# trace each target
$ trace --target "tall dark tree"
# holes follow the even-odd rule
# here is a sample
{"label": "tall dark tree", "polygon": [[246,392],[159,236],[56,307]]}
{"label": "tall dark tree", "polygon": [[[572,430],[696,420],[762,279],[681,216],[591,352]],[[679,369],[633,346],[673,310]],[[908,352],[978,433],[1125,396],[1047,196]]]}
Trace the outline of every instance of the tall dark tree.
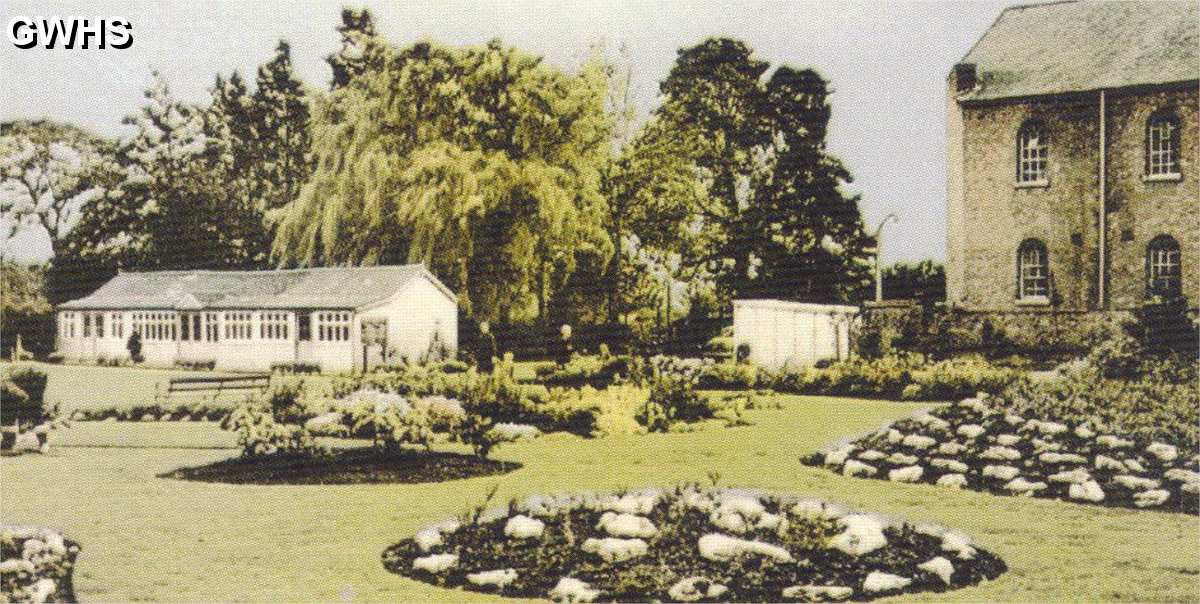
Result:
{"label": "tall dark tree", "polygon": [[720,37],[680,51],[675,65],[660,87],[665,101],[656,111],[657,131],[648,148],[670,146],[684,152],[704,193],[691,196],[687,223],[698,238],[702,252],[689,260],[705,267],[713,275],[723,297],[746,296],[829,301],[845,299],[866,276],[869,239],[863,235],[857,197],[845,194],[840,187],[851,180],[848,170],[826,150],[825,138],[830,114],[827,83],[813,71],[780,67],[764,82],[769,64],[754,57],[750,49],[740,41]]}
{"label": "tall dark tree", "polygon": [[372,15],[368,9],[343,8],[341,15],[341,24],[336,28],[341,37],[341,48],[336,52],[329,55],[326,59],[332,70],[331,88],[336,89],[346,86],[353,78],[367,70],[381,67],[382,55],[377,53],[372,42],[377,36]]}
{"label": "tall dark tree", "polygon": [[311,143],[309,107],[303,84],[294,72],[288,43],[281,40],[272,59],[258,69],[255,92],[253,96],[254,132],[257,138],[260,169],[258,177],[262,185],[261,198],[265,210],[279,209],[292,201],[311,172],[311,163],[308,158]]}

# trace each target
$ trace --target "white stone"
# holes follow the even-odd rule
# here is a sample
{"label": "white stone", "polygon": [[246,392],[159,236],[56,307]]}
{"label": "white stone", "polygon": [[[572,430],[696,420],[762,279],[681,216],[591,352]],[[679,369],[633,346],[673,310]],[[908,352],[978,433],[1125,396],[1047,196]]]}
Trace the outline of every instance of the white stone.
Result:
{"label": "white stone", "polygon": [[29,601],[33,604],[42,604],[49,601],[53,595],[57,592],[57,583],[52,578],[41,578],[32,585],[27,591],[29,595]]}
{"label": "white stone", "polygon": [[930,437],[917,434],[910,434],[905,436],[902,442],[902,445],[921,450],[927,449],[937,444],[936,440]]}
{"label": "white stone", "polygon": [[987,414],[991,411],[987,404],[983,402],[980,398],[976,397],[972,398],[968,398],[964,399],[958,403],[959,407],[971,410],[980,414]]}
{"label": "white stone", "polygon": [[842,469],[842,473],[847,476],[874,476],[878,470],[874,467],[868,464],[855,460],[848,460]]}
{"label": "white stone", "polygon": [[1160,461],[1169,462],[1175,460],[1178,456],[1178,451],[1177,447],[1165,443],[1157,442],[1153,442],[1146,448],[1146,452],[1157,457]]}
{"label": "white stone", "polygon": [[1055,451],[1049,451],[1040,454],[1038,458],[1041,462],[1048,464],[1062,464],[1066,463],[1081,464],[1087,463],[1087,458],[1076,454],[1053,452]]}
{"label": "white stone", "polygon": [[545,525],[542,521],[523,515],[518,515],[509,519],[505,525],[504,534],[512,538],[519,539],[526,539],[540,537],[544,531]]}
{"label": "white stone", "polygon": [[796,585],[787,587],[782,590],[782,598],[787,599],[798,599],[809,602],[834,602],[847,600],[855,593],[852,588],[844,586],[816,585]]}
{"label": "white stone", "polygon": [[830,540],[830,546],[852,556],[858,556],[886,546],[887,540],[884,532],[884,526],[876,517],[860,514],[855,514],[841,518],[838,522],[845,529]]}
{"label": "white stone", "polygon": [[897,465],[911,465],[916,463],[919,461],[918,457],[900,452],[895,452],[888,457],[887,461],[892,464]]}
{"label": "white stone", "polygon": [[1022,477],[1018,477],[1005,484],[1005,489],[1014,493],[1026,495],[1031,495],[1039,491],[1046,489],[1048,485],[1046,483],[1038,481],[1039,482],[1030,481]]}
{"label": "white stone", "polygon": [[414,536],[414,540],[422,552],[428,552],[433,548],[443,544],[442,532],[433,527],[429,527],[417,532]]}
{"label": "white stone", "polygon": [[1004,481],[1008,481],[1013,479],[1018,476],[1020,472],[1019,468],[1005,465],[987,465],[982,470],[981,474],[985,477],[989,477]]}
{"label": "white stone", "polygon": [[548,594],[550,599],[556,602],[579,603],[583,603],[592,602],[602,594],[599,590],[592,589],[588,583],[573,578],[565,577],[560,579],[556,585]]}
{"label": "white stone", "polygon": [[1005,414],[1004,421],[1008,424],[1014,426],[1019,426],[1025,423],[1026,419],[1019,415],[1013,414]]}
{"label": "white stone", "polygon": [[1200,484],[1200,472],[1195,472],[1180,468],[1173,468],[1163,473],[1164,478],[1171,481],[1189,484]]}
{"label": "white stone", "polygon": [[958,455],[966,451],[967,447],[961,443],[953,442],[946,442],[939,445],[938,450],[939,453],[945,455]]}
{"label": "white stone", "polygon": [[845,463],[847,459],[854,451],[854,446],[846,445],[837,449],[825,452],[824,463],[827,466],[839,466]]}
{"label": "white stone", "polygon": [[788,520],[781,515],[769,513],[763,513],[755,524],[755,528],[775,531],[780,532],[785,531],[788,525]]}
{"label": "white stone", "polygon": [[974,439],[984,434],[986,431],[984,427],[976,424],[965,424],[958,427],[956,433],[959,435],[969,439]]}
{"label": "white stone", "polygon": [[789,562],[793,561],[791,554],[785,549],[779,546],[763,542],[741,539],[721,534],[712,533],[702,536],[699,540],[698,545],[701,555],[707,559],[718,561],[724,561],[732,559],[740,555],[753,554],[769,557],[782,562]]}
{"label": "white stone", "polygon": [[919,464],[895,469],[888,471],[888,480],[898,482],[915,482],[919,480],[924,473],[924,469]]}
{"label": "white stone", "polygon": [[966,476],[961,473],[953,473],[940,476],[935,485],[950,488],[964,488],[968,483]]}
{"label": "white stone", "polygon": [[996,442],[1000,445],[1010,447],[1015,445],[1021,442],[1021,437],[1014,434],[1001,434],[996,437]]}
{"label": "white stone", "polygon": [[1122,449],[1132,447],[1135,443],[1131,440],[1125,439],[1112,435],[1101,435],[1096,440],[1097,444],[1112,449]]}
{"label": "white stone", "polygon": [[1124,471],[1126,468],[1122,462],[1114,458],[1104,455],[1096,455],[1094,459],[1094,465],[1096,469],[1103,470]]}
{"label": "white stone", "polygon": [[1077,426],[1074,431],[1075,435],[1082,439],[1089,439],[1095,436],[1096,432],[1086,426],[1081,424],[1082,425]]}
{"label": "white stone", "polygon": [[517,570],[509,568],[510,569],[502,569],[472,573],[466,575],[468,582],[480,586],[493,586],[501,590],[518,578]]}
{"label": "white stone", "polygon": [[811,520],[822,519],[836,519],[845,515],[846,511],[842,506],[825,502],[817,499],[803,499],[798,501],[790,508],[790,512],[795,516]]}
{"label": "white stone", "polygon": [[943,458],[934,458],[929,461],[931,466],[951,471],[957,473],[965,473],[969,470],[969,466],[962,462],[956,460]]}
{"label": "white stone", "polygon": [[937,431],[946,431],[950,426],[949,422],[933,415],[928,413],[925,413],[914,416],[915,420],[930,429]]}
{"label": "white stone", "polygon": [[722,493],[718,500],[718,510],[723,513],[735,513],[740,515],[749,520],[755,519],[760,515],[765,512],[765,507],[757,496],[748,495],[737,493]]}
{"label": "white stone", "polygon": [[1069,429],[1067,425],[1061,423],[1049,421],[1040,421],[1037,425],[1037,430],[1044,435],[1057,435],[1065,432]]}
{"label": "white stone", "polygon": [[1082,484],[1092,479],[1088,471],[1082,468],[1078,468],[1068,471],[1063,471],[1047,476],[1048,482],[1075,484]]}
{"label": "white stone", "polygon": [[459,556],[452,554],[444,553],[442,554],[434,554],[422,557],[415,558],[412,563],[413,570],[423,570],[433,574],[438,574],[458,565]]}
{"label": "white stone", "polygon": [[34,573],[36,569],[33,563],[27,560],[20,558],[13,558],[0,562],[0,575],[7,574],[15,574],[23,572],[30,574]]}
{"label": "white stone", "polygon": [[1147,491],[1156,489],[1160,486],[1160,481],[1126,474],[1118,475],[1112,478],[1112,482],[1128,489],[1140,491]]}
{"label": "white stone", "polygon": [[976,551],[969,537],[965,534],[959,531],[949,530],[942,535],[942,542],[941,547],[943,551],[956,553],[958,558],[967,560],[975,558]]}
{"label": "white stone", "polygon": [[652,537],[657,533],[657,529],[651,521],[647,518],[630,514],[619,514],[612,512],[605,512],[601,517],[596,528],[602,530],[615,537],[630,537],[647,538]]}
{"label": "white stone", "polygon": [[1000,446],[990,446],[979,456],[984,459],[1003,461],[1010,461],[1019,460],[1022,456],[1019,450],[1010,447]]}
{"label": "white stone", "polygon": [[509,423],[496,423],[489,431],[493,437],[506,442],[512,442],[522,440],[527,440],[535,438],[541,434],[535,426],[523,424]]}
{"label": "white stone", "polygon": [[1069,487],[1068,495],[1070,499],[1088,501],[1098,503],[1104,500],[1105,494],[1099,483],[1093,480],[1089,480],[1085,482],[1072,484]]}
{"label": "white stone", "polygon": [[310,419],[305,422],[304,428],[310,432],[321,435],[330,435],[332,436],[348,434],[348,429],[343,423],[343,414],[335,411],[321,414]]}
{"label": "white stone", "polygon": [[615,512],[639,515],[644,515],[652,512],[661,495],[660,491],[655,490],[643,492],[626,494],[608,505],[608,509]]}
{"label": "white stone", "polygon": [[712,599],[718,598],[728,590],[726,586],[715,583],[703,576],[693,576],[678,580],[668,591],[668,595],[671,601],[680,602],[692,602],[707,598]]}
{"label": "white stone", "polygon": [[876,571],[871,571],[864,581],[863,586],[864,591],[871,592],[883,592],[900,590],[906,587],[912,583],[912,579],[898,575]]}
{"label": "white stone", "polygon": [[1032,441],[1037,452],[1054,451],[1058,451],[1063,448],[1063,444],[1055,441],[1050,441],[1035,437]]}
{"label": "white stone", "polygon": [[648,548],[647,543],[641,539],[623,539],[607,537],[602,539],[590,538],[586,539],[582,545],[581,549],[586,552],[596,554],[609,563],[621,562],[647,554]]}
{"label": "white stone", "polygon": [[1147,471],[1144,465],[1138,461],[1134,459],[1127,459],[1123,461],[1125,467],[1134,472],[1142,473]]}
{"label": "white stone", "polygon": [[954,570],[953,564],[946,558],[939,556],[918,565],[918,569],[928,572],[937,576],[948,586],[951,584],[951,580]]}
{"label": "white stone", "polygon": [[877,461],[886,458],[886,454],[877,450],[871,449],[860,453],[857,457],[861,460],[870,462],[873,461]]}
{"label": "white stone", "polygon": [[899,431],[895,429],[889,429],[886,435],[887,441],[891,444],[898,444],[902,442],[905,436],[904,434]]}
{"label": "white stone", "polygon": [[16,437],[12,450],[14,453],[41,452],[41,444],[36,434],[32,431],[20,432]]}
{"label": "white stone", "polygon": [[1156,507],[1163,505],[1170,497],[1170,491],[1160,489],[1141,492],[1134,495],[1134,500],[1135,506],[1139,508]]}
{"label": "white stone", "polygon": [[750,529],[750,525],[743,516],[735,512],[728,512],[714,511],[710,516],[709,520],[713,527],[730,532],[741,534],[745,533]]}

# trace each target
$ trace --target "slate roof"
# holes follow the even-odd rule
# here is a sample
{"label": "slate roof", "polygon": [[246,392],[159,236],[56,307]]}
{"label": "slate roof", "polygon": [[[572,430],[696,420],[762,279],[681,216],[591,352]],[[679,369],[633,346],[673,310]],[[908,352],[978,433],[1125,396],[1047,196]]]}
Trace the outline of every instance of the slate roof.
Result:
{"label": "slate roof", "polygon": [[1140,0],[1136,1],[1075,1],[1010,7],[1004,10],[992,26],[960,62],[976,64],[979,88],[957,97],[961,100],[987,100],[1200,80],[1200,3],[1193,1]]}
{"label": "slate roof", "polygon": [[122,272],[87,297],[60,304],[59,309],[169,309],[188,310],[211,309],[356,309],[389,299],[414,278],[427,278],[453,301],[454,295],[421,264],[396,266],[315,268],[263,271],[203,271]]}

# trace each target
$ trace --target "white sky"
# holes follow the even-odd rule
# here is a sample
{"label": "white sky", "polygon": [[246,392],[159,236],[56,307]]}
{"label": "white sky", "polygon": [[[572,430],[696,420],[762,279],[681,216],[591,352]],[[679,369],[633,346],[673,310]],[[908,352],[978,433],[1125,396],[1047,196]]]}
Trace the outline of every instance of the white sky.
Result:
{"label": "white sky", "polygon": [[[861,205],[870,230],[890,211],[899,215],[901,222],[885,227],[884,262],[945,257],[945,76],[1009,2],[830,2],[656,2],[648,0],[569,2],[428,0],[421,2],[369,3],[379,30],[391,43],[403,45],[424,37],[451,44],[479,44],[496,37],[568,69],[578,65],[593,42],[628,46],[642,113],[655,106],[659,81],[667,75],[678,49],[719,34],[741,38],[769,63],[815,68],[833,83],[830,147],[856,176],[851,189],[864,195]],[[0,7],[0,23],[6,25],[15,16],[123,16],[132,23],[134,42],[129,50],[18,50],[5,38],[0,41],[0,120],[43,117],[76,123],[104,135],[123,135],[122,117],[138,109],[152,69],[163,72],[177,97],[203,103],[216,74],[238,70],[252,83],[255,67],[269,58],[280,37],[290,42],[297,71],[310,85],[326,89],[331,74],[323,58],[339,46],[340,1],[64,2],[5,0]],[[45,236],[33,230],[10,241],[5,256],[43,260],[50,252]]]}

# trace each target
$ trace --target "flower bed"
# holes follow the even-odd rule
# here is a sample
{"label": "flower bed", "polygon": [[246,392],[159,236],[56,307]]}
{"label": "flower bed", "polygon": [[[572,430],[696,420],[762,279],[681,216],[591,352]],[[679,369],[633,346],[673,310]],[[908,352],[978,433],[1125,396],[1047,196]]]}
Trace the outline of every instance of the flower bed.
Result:
{"label": "flower bed", "polygon": [[54,530],[34,527],[0,526],[0,602],[20,602],[75,601],[72,579],[72,574],[79,546]]}
{"label": "flower bed", "polygon": [[384,567],[401,575],[439,585],[512,596],[580,602],[601,601],[712,601],[727,602],[864,600],[893,594],[954,589],[998,576],[1006,569],[1002,560],[976,546],[962,533],[936,526],[913,525],[815,500],[734,490],[708,490],[690,486],[668,491],[653,490],[614,494],[535,496],[505,508],[474,513],[429,527],[384,551]]}
{"label": "flower bed", "polygon": [[949,488],[965,488],[1010,495],[1058,498],[1084,503],[1196,513],[1200,510],[1200,456],[1176,442],[1135,437],[1106,430],[1092,422],[1054,421],[1006,410],[1001,400],[981,396],[895,422],[870,435],[845,444],[839,444],[802,459],[806,464],[824,466],[846,475],[895,481],[930,483]]}
{"label": "flower bed", "polygon": [[373,448],[357,448],[332,451],[326,455],[311,455],[300,453],[284,453],[266,456],[232,458],[197,467],[182,468],[160,475],[164,478],[237,484],[348,484],[393,483],[407,484],[445,481],[506,473],[518,469],[520,464],[451,453],[407,450],[395,451],[380,451]]}

